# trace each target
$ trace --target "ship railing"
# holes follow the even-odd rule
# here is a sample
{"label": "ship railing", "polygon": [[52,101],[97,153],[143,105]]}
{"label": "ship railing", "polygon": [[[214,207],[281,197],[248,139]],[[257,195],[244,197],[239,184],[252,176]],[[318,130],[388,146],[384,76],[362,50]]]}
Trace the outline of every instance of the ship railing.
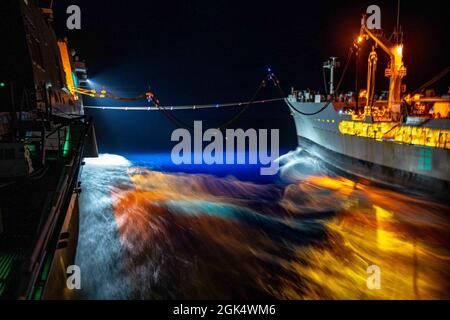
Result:
{"label": "ship railing", "polygon": [[316,92],[298,91],[292,91],[290,96],[289,97],[297,102],[308,102],[312,103],[325,102],[330,101],[332,97],[330,96],[326,96]]}
{"label": "ship railing", "polygon": [[[50,253],[49,247],[55,249],[59,240],[59,231],[65,218],[61,215],[65,213],[64,209],[68,207],[71,196],[71,192],[73,191],[78,180],[85,142],[85,137],[93,124],[90,120],[86,125],[74,150],[75,155],[69,164],[63,169],[66,171],[64,177],[61,179],[57,190],[60,190],[54,202],[46,223],[41,231],[32,254],[30,261],[29,270],[30,280],[26,292],[26,296],[32,291],[38,278],[44,267],[45,261]],[[26,297],[21,297],[25,299]]]}
{"label": "ship railing", "polygon": [[319,92],[311,90],[291,90],[290,98],[298,102],[317,102],[317,96],[320,96],[320,102],[326,102],[330,101],[335,102],[347,104],[350,106],[356,103],[355,95],[354,92],[349,92],[332,95],[324,95]]}

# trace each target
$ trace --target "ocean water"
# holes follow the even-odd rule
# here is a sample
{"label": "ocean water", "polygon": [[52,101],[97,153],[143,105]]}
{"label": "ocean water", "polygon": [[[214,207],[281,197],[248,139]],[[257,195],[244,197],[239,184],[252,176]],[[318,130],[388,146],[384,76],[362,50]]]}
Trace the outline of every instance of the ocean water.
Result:
{"label": "ocean water", "polygon": [[[261,180],[258,166],[172,166],[169,154],[103,155],[97,159],[88,159],[82,173],[81,218],[77,264],[82,268],[82,288],[80,298],[89,299],[252,299],[265,298],[288,299],[450,299],[450,234],[450,207],[424,199],[361,184],[329,172],[318,160],[310,157],[300,149],[286,154],[279,159],[279,175]],[[379,268],[379,287],[373,289],[373,274],[367,271],[372,266]]]}

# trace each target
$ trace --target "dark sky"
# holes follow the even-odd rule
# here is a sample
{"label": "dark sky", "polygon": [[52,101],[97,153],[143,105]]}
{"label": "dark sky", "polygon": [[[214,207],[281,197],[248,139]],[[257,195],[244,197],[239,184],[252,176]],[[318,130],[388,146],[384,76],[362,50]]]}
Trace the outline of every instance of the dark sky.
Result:
{"label": "dark sky", "polygon": [[[276,71],[287,91],[290,87],[323,89],[321,65],[328,57],[334,55],[345,58],[348,47],[358,34],[361,15],[370,4],[378,4],[382,11],[382,26],[390,35],[395,21],[396,0],[378,1],[252,1],[215,0],[211,1],[154,1],[58,0],[55,5],[57,16],[55,26],[60,37],[67,35],[72,45],[88,64],[90,77],[114,90],[133,96],[143,91],[150,85],[165,104],[203,103],[242,100],[251,96],[269,65]],[[406,81],[410,89],[415,89],[449,64],[448,31],[448,12],[445,8],[445,1],[407,1],[403,0],[401,22],[405,30],[405,56],[409,75]],[[69,4],[78,4],[82,10],[82,31],[72,31],[65,29],[65,10]],[[350,86],[353,80],[349,78],[345,86]]]}

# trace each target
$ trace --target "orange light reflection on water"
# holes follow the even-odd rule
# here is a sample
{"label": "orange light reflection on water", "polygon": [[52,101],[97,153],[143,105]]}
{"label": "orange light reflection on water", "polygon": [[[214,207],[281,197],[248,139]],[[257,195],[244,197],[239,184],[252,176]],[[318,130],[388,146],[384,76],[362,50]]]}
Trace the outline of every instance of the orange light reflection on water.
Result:
{"label": "orange light reflection on water", "polygon": [[[113,189],[113,205],[119,232],[130,272],[136,284],[136,297],[189,298],[246,298],[271,297],[281,299],[436,299],[449,298],[449,228],[448,207],[394,192],[358,184],[343,178],[317,176],[286,186],[282,191],[276,204],[256,207],[254,199],[268,197],[275,192],[273,187],[205,176],[168,174],[150,171],[129,172],[135,189]],[[268,227],[258,227],[235,218],[238,210],[271,218],[275,225],[280,221],[289,228],[306,222],[323,227],[326,237],[314,237],[305,233],[305,244],[294,235],[286,235]],[[381,290],[369,290],[366,285],[369,275],[366,271],[371,264],[381,267]],[[195,215],[180,214],[188,206]],[[148,290],[142,287],[142,279],[152,284]],[[325,218],[318,218],[322,212],[333,212]],[[158,278],[148,276],[157,272]]]}
{"label": "orange light reflection on water", "polygon": [[[308,266],[294,262],[292,266],[300,274],[308,279],[309,293],[306,298],[317,299],[325,298],[340,299],[436,299],[449,298],[449,276],[448,263],[450,259],[448,229],[449,231],[448,207],[389,191],[355,183],[343,178],[313,177],[299,184],[300,189],[307,191],[316,188],[329,191],[324,198],[342,201],[343,205],[336,217],[326,222],[329,234],[330,246],[306,250],[299,250],[298,257],[309,262]],[[381,290],[371,290],[367,288],[366,283],[368,276],[366,268],[372,264],[381,267]],[[287,294],[287,298],[305,298]]]}

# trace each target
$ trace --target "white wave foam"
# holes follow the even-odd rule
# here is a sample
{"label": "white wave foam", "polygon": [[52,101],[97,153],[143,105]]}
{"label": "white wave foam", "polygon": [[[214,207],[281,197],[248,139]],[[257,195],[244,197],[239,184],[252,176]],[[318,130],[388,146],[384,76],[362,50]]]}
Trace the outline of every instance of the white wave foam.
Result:
{"label": "white wave foam", "polygon": [[104,166],[131,166],[131,162],[124,157],[122,156],[110,154],[102,154],[97,158],[87,158],[83,161],[85,161],[87,165]]}

